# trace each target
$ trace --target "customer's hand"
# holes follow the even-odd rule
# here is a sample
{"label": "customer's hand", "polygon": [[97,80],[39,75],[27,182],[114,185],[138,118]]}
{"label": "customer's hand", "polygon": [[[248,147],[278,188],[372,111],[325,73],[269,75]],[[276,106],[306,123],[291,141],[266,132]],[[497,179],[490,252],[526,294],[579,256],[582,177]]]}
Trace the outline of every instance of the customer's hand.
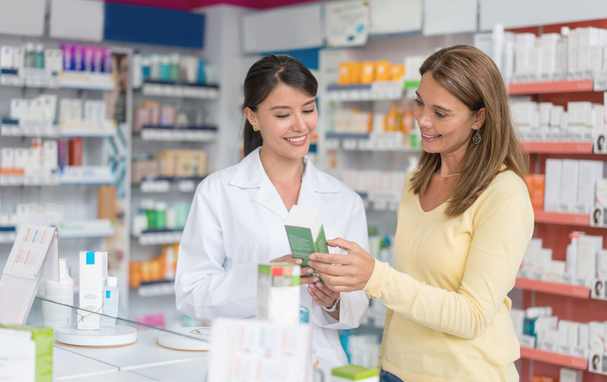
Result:
{"label": "customer's hand", "polygon": [[338,247],[346,251],[348,255],[317,253],[311,254],[309,264],[319,275],[330,289],[337,292],[347,292],[361,290],[366,284],[372,275],[375,263],[374,259],[356,243],[339,238],[332,240],[327,240],[328,245],[334,247]]}
{"label": "customer's hand", "polygon": [[[301,276],[311,276],[310,277],[300,277],[300,284],[308,284],[313,282],[314,277],[311,277],[312,273],[313,275],[314,270],[310,267],[301,267]],[[286,262],[295,264],[300,265],[304,262],[299,258],[295,258],[290,254],[286,255],[274,259],[270,261],[271,263],[280,262]]]}

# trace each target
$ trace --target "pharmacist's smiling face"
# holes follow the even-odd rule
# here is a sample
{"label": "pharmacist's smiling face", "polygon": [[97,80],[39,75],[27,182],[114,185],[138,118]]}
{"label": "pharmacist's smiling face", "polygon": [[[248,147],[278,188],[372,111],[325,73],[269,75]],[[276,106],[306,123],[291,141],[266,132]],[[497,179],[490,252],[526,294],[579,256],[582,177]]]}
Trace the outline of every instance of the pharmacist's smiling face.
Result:
{"label": "pharmacist's smiling face", "polygon": [[436,153],[453,156],[461,161],[471,139],[471,135],[476,132],[475,130],[481,127],[484,120],[484,109],[482,109],[483,117],[481,122],[478,112],[471,112],[469,108],[433,78],[430,70],[423,74],[419,88],[416,92],[417,96],[415,101],[414,116],[419,126],[421,137],[421,145],[423,150],[429,153]]}
{"label": "pharmacist's smiling face", "polygon": [[279,156],[291,159],[301,158],[307,154],[318,119],[315,97],[300,89],[280,82],[258,107],[256,112],[251,117],[256,120],[262,134],[264,151],[268,149]]}

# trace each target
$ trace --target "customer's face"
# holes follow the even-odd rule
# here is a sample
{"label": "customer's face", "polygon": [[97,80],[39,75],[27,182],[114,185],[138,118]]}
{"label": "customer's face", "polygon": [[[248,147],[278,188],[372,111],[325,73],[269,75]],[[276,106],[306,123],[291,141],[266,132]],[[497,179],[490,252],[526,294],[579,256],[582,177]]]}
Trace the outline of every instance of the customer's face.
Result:
{"label": "customer's face", "polygon": [[432,76],[432,71],[427,71],[423,76],[417,92],[414,114],[420,128],[422,149],[427,152],[454,155],[461,158],[465,152],[471,139],[471,135],[484,123],[485,112],[484,108],[474,113],[462,102],[436,81]]}

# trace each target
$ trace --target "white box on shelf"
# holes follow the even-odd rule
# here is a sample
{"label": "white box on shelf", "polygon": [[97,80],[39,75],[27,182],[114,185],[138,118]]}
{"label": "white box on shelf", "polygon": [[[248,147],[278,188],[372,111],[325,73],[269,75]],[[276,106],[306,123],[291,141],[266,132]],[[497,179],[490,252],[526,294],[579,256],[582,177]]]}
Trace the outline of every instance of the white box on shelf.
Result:
{"label": "white box on shelf", "polygon": [[604,162],[602,161],[588,160],[579,160],[578,184],[577,193],[577,213],[589,213],[595,202],[595,193],[597,180],[602,178],[603,174],[603,168]]}
{"label": "white box on shelf", "polygon": [[562,160],[558,159],[547,159],[545,163],[545,183],[544,206],[544,211],[557,211],[560,201],[561,174],[562,164]]}
{"label": "white box on shelf", "polygon": [[101,252],[81,251],[79,255],[80,273],[79,302],[79,307],[85,310],[78,310],[77,317],[77,326],[78,330],[100,330],[100,315],[91,312],[96,312],[101,313],[103,302],[102,294],[105,280],[107,277],[107,252]]}
{"label": "white box on shelf", "polygon": [[570,159],[563,159],[562,162],[561,176],[558,211],[563,212],[574,212],[574,207],[577,202],[577,192],[579,161]]}
{"label": "white box on shelf", "polygon": [[603,236],[581,235],[578,240],[578,256],[577,277],[589,280],[596,278],[597,274],[596,264],[597,266],[597,254],[602,248],[603,240]]}
{"label": "white box on shelf", "polygon": [[583,371],[581,370],[577,370],[566,368],[564,368],[564,367],[560,369],[559,376],[559,382],[582,382],[583,375]]}

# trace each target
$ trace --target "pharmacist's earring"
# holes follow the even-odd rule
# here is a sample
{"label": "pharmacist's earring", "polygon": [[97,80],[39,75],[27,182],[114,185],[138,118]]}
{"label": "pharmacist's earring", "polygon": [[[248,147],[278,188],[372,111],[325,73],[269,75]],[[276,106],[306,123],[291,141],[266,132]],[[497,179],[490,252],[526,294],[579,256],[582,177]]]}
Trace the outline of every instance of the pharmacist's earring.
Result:
{"label": "pharmacist's earring", "polygon": [[254,124],[253,123],[252,127],[255,132],[259,131],[259,129],[258,125]]}
{"label": "pharmacist's earring", "polygon": [[472,139],[473,144],[477,145],[481,142],[482,138],[479,131],[481,129],[477,129],[475,134]]}

